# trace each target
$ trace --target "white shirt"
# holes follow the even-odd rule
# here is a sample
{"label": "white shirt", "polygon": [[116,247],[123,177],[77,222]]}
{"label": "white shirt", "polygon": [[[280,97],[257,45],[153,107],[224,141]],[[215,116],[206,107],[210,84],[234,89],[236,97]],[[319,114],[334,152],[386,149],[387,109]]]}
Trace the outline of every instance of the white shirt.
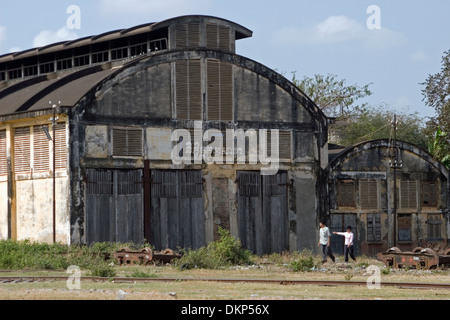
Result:
{"label": "white shirt", "polygon": [[322,227],[324,228],[320,228],[320,244],[325,245],[329,244],[328,243],[328,237],[332,236],[331,235],[331,232],[330,232],[328,227]]}
{"label": "white shirt", "polygon": [[345,237],[345,245],[348,246],[353,245],[353,241],[354,235],[352,232],[337,232],[336,234],[340,235]]}

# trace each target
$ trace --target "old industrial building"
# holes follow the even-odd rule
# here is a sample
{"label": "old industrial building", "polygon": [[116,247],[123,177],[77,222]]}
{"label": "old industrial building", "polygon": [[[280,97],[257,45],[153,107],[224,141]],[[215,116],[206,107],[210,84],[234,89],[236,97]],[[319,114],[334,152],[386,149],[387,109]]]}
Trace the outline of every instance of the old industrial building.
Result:
{"label": "old industrial building", "polygon": [[[333,158],[327,169],[329,185],[329,212],[330,228],[334,231],[343,230],[349,225],[354,227],[356,251],[371,256],[395,246],[404,251],[412,250],[417,247],[433,247],[439,243],[445,248],[450,233],[448,220],[449,196],[449,171],[440,163],[432,159],[428,153],[413,145],[404,142],[391,140],[378,140],[364,143],[346,149]],[[343,247],[342,236],[333,240],[335,252],[341,252]]]}
{"label": "old industrial building", "polygon": [[[381,142],[380,147],[347,149],[328,165],[328,119],[309,98],[284,77],[262,64],[236,54],[236,41],[252,37],[252,31],[233,22],[210,16],[184,16],[168,20],[0,56],[0,222],[0,238],[7,239],[90,244],[103,241],[134,242],[147,241],[157,249],[184,247],[197,248],[218,238],[217,227],[228,229],[240,239],[245,247],[258,254],[299,250],[317,247],[318,219],[325,218],[353,222],[357,229],[359,251],[372,252],[392,243],[388,221],[390,197],[382,194],[392,182]],[[398,211],[399,222],[408,220],[400,214],[409,214],[411,218],[411,242],[425,239],[427,231],[416,231],[419,221],[442,221],[427,225],[441,225],[440,238],[447,239],[448,171],[412,146],[401,145],[405,173],[399,174],[400,190],[405,181],[415,181],[417,196],[425,180],[431,183],[426,189],[433,201],[429,207],[418,206],[415,212]],[[377,188],[377,208],[369,212],[361,205],[357,190],[364,189],[375,180]],[[274,152],[279,154],[274,174],[261,174],[274,163]],[[361,166],[358,156],[369,157],[373,163]],[[406,163],[411,163],[417,172],[408,176]],[[340,197],[342,190],[350,190],[352,185],[355,193]],[[379,247],[368,244],[374,236]],[[408,233],[400,228],[402,236]],[[335,228],[343,226],[333,222]]]}

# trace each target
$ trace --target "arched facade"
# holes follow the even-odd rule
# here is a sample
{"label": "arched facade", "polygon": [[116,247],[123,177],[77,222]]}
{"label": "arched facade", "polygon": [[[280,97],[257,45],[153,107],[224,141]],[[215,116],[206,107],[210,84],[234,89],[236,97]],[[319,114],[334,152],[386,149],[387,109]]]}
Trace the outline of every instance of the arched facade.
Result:
{"label": "arched facade", "polygon": [[[425,151],[413,145],[401,141],[377,140],[364,143],[345,149],[330,163],[327,169],[329,184],[329,199],[328,220],[333,231],[340,231],[351,224],[356,232],[356,245],[358,253],[373,256],[389,247],[397,246],[403,251],[411,250],[415,247],[440,244],[445,247],[449,236],[448,224],[449,202],[449,171],[442,164],[436,161]],[[334,238],[336,252],[342,251],[340,239]]]}

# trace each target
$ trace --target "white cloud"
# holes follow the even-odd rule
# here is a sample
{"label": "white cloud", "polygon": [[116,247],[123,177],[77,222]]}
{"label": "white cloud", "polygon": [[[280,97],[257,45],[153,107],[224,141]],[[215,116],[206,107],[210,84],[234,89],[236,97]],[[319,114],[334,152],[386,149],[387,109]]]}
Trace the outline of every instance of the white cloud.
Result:
{"label": "white cloud", "polygon": [[21,48],[16,46],[17,47],[13,47],[8,50],[9,53],[19,52],[23,50]]}
{"label": "white cloud", "polygon": [[6,27],[2,26],[0,26],[0,53],[4,50],[2,50],[3,45],[6,41],[7,36],[6,31]]}
{"label": "white cloud", "polygon": [[428,58],[427,54],[420,50],[419,50],[415,52],[411,55],[411,60],[414,62],[422,62],[427,60]]}
{"label": "white cloud", "polygon": [[275,35],[276,41],[282,43],[316,44],[356,43],[368,50],[379,49],[385,49],[405,43],[406,39],[403,34],[384,28],[380,30],[370,30],[363,24],[357,21],[344,16],[331,16],[312,27],[306,28],[286,28],[278,31]]}
{"label": "white cloud", "polygon": [[173,16],[208,8],[211,4],[211,0],[198,0],[194,1],[190,0],[167,0],[163,1],[157,0],[123,0],[119,1],[115,0],[102,0],[100,6],[100,12],[106,15],[126,14],[141,15],[139,16],[146,15],[154,18],[166,15]]}
{"label": "white cloud", "polygon": [[50,30],[45,30],[41,31],[34,39],[33,42],[33,46],[36,47],[41,47],[46,45],[63,41],[73,40],[78,38],[78,36],[76,32],[70,30],[65,26],[56,31]]}

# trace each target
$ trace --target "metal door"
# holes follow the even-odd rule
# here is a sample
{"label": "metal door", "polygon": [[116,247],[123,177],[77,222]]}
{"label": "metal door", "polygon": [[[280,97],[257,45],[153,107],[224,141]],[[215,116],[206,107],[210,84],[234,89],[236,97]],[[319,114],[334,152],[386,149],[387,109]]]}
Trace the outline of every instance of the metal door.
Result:
{"label": "metal door", "polygon": [[239,237],[244,247],[256,254],[260,255],[289,250],[288,215],[287,212],[287,173],[280,173],[270,176],[261,176],[260,172],[238,172],[239,195],[238,200],[238,221]]}
{"label": "metal door", "polygon": [[89,169],[87,172],[85,212],[86,212],[86,226],[87,230],[86,237],[88,243],[103,242],[120,242],[124,243],[128,242],[139,243],[143,242],[144,237],[143,224],[143,201],[142,170],[103,170]]}
{"label": "metal door", "polygon": [[184,248],[197,249],[206,244],[205,235],[205,222],[203,206],[203,184],[201,171],[174,171],[152,170],[151,189],[151,229],[150,242],[157,250]]}
{"label": "metal door", "polygon": [[[346,228],[351,225],[354,235],[354,241],[353,239],[354,247],[354,252],[356,256],[359,251],[359,244],[357,241],[357,221],[356,214],[332,214],[330,223],[329,228],[331,233],[334,232],[346,232]],[[332,235],[331,242],[331,247],[334,254],[343,255],[344,251],[345,237],[338,235]]]}

